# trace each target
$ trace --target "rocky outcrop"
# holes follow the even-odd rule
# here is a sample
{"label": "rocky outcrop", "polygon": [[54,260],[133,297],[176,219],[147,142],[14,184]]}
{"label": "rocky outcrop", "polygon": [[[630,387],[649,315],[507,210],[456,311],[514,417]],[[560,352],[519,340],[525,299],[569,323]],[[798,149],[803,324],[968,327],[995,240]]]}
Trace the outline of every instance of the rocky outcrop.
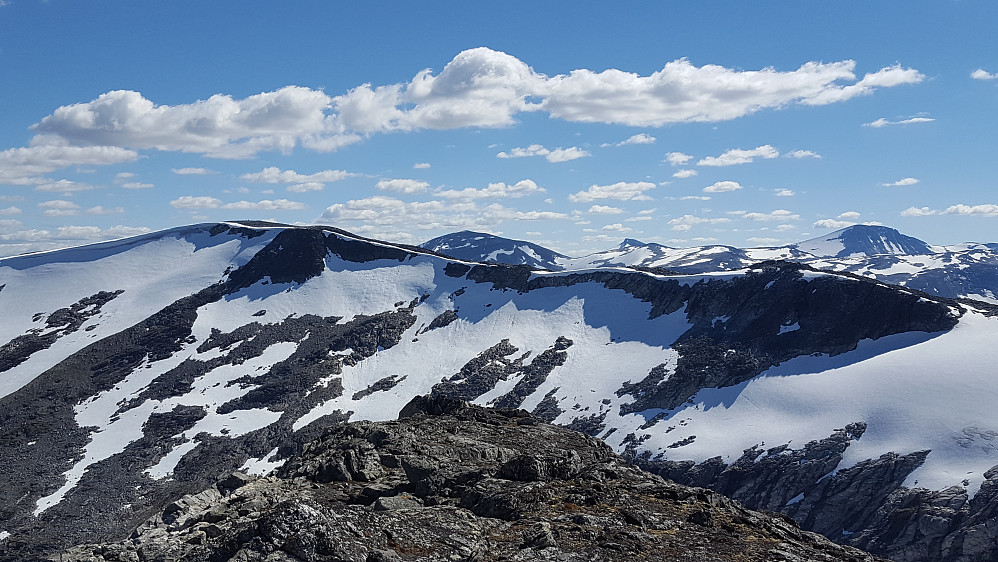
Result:
{"label": "rocky outcrop", "polygon": [[488,410],[453,399],[420,397],[407,404],[399,421],[342,425],[303,445],[273,477],[255,479],[238,473],[227,475],[209,489],[168,502],[125,540],[79,546],[50,556],[64,561],[181,560],[357,561],[364,562],[415,560],[617,560],[874,561],[872,556],[799,529],[790,519],[751,511],[714,492],[677,485],[628,465],[597,439],[542,422],[521,410]]}

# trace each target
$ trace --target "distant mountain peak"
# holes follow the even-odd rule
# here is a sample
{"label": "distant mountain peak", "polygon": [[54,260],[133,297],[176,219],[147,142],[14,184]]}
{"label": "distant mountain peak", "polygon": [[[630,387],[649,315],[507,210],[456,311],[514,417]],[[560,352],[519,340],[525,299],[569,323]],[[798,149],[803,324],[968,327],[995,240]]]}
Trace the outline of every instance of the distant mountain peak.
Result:
{"label": "distant mountain peak", "polygon": [[639,240],[631,238],[625,238],[620,245],[619,248],[622,249],[629,247],[637,247],[646,246],[647,244]]}
{"label": "distant mountain peak", "polygon": [[566,256],[531,242],[505,238],[490,234],[471,231],[462,231],[437,237],[424,243],[420,247],[463,260],[493,262],[514,265],[527,265],[533,267],[554,270],[564,269],[556,261]]}
{"label": "distant mountain peak", "polygon": [[795,247],[818,257],[846,257],[859,254],[868,256],[888,254],[895,255],[916,255],[933,253],[931,247],[924,241],[902,234],[896,229],[884,226],[859,224],[847,227],[822,236],[798,243]]}

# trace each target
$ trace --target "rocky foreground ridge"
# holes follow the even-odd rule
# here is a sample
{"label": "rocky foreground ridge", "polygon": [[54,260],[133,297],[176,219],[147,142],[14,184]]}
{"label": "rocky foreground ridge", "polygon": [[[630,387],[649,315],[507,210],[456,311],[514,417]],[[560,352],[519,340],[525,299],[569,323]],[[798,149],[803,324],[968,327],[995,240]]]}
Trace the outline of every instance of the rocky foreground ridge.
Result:
{"label": "rocky foreground ridge", "polygon": [[404,408],[397,421],[352,423],[335,426],[317,438],[297,445],[297,452],[271,477],[255,478],[233,472],[208,490],[172,501],[123,541],[74,547],[49,559],[66,561],[223,560],[314,561],[489,560],[591,560],[872,561],[877,559],[854,548],[838,545],[815,533],[804,532],[786,516],[752,511],[713,491],[678,485],[629,465],[600,440],[540,420],[523,410],[482,408],[456,399],[416,397]]}

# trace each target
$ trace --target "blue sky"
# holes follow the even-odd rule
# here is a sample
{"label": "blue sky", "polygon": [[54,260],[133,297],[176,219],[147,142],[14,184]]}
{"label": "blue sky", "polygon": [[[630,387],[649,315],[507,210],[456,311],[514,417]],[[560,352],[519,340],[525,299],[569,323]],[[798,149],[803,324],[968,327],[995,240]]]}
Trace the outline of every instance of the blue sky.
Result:
{"label": "blue sky", "polygon": [[0,0],[0,255],[73,245],[198,222],[239,219],[329,224],[385,240],[415,243],[466,228],[532,240],[574,256],[614,246],[626,237],[678,246],[718,243],[739,246],[781,245],[857,223],[881,223],[936,244],[997,240],[998,5],[990,1],[690,3],[502,2],[277,3],[252,1],[168,2]]}

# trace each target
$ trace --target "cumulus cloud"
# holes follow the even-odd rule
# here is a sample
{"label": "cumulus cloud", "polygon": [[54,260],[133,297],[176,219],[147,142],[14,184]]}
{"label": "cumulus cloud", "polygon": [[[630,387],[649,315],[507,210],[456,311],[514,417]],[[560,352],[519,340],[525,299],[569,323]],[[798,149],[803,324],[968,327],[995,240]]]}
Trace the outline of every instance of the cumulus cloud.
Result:
{"label": "cumulus cloud", "polygon": [[601,228],[602,231],[618,232],[629,232],[633,230],[632,228],[626,227],[619,223],[615,223],[613,224],[609,224],[602,227]]}
{"label": "cumulus cloud", "polygon": [[533,180],[525,179],[511,185],[501,182],[491,183],[485,188],[478,189],[474,188],[467,188],[460,190],[436,190],[435,195],[446,199],[461,200],[489,199],[498,198],[517,198],[536,193],[542,193],[546,191],[537,185]]}
{"label": "cumulus cloud", "polygon": [[971,73],[971,78],[979,80],[998,80],[998,73],[990,73],[980,68]]}
{"label": "cumulus cloud", "polygon": [[885,187],[908,186],[917,184],[921,180],[911,177],[906,177],[893,182],[883,183],[880,185]]}
{"label": "cumulus cloud", "polygon": [[504,151],[498,153],[496,157],[504,159],[528,157],[543,156],[550,162],[562,162],[574,160],[580,158],[591,156],[589,152],[578,147],[548,149],[539,144],[533,144],[525,148],[519,147],[513,149],[508,153]]}
{"label": "cumulus cloud", "polygon": [[949,207],[939,214],[951,215],[980,216],[994,217],[998,216],[998,205],[992,204],[966,205],[964,204],[958,204]]}
{"label": "cumulus cloud", "polygon": [[224,202],[216,198],[208,196],[183,196],[171,201],[170,205],[179,209],[211,209],[220,207]]}
{"label": "cumulus cloud", "polygon": [[666,161],[674,166],[679,166],[684,165],[694,158],[692,155],[685,154],[681,152],[670,152],[665,155],[665,161]]}
{"label": "cumulus cloud", "polygon": [[880,118],[872,122],[863,124],[863,126],[875,128],[879,128],[892,125],[902,125],[922,123],[935,122],[935,118],[921,117],[914,117],[895,121],[890,121],[885,118]]}
{"label": "cumulus cloud", "polygon": [[598,205],[594,205],[589,208],[588,212],[595,214],[620,214],[624,212],[623,210],[617,207],[609,206]]}
{"label": "cumulus cloud", "polygon": [[775,189],[775,195],[779,197],[790,197],[795,196],[795,192],[790,189]]}
{"label": "cumulus cloud", "polygon": [[569,195],[570,202],[590,202],[603,199],[626,200],[650,200],[651,198],[643,193],[656,187],[655,184],[648,182],[620,182],[610,185],[592,185],[585,191],[581,191],[577,193]]}
{"label": "cumulus cloud", "polygon": [[738,149],[731,149],[716,157],[705,157],[697,162],[697,166],[712,166],[716,167],[727,166],[749,163],[753,162],[755,158],[772,159],[778,157],[779,153],[775,148],[770,145],[763,145],[750,150]]}
{"label": "cumulus cloud", "polygon": [[88,191],[95,188],[91,185],[72,181],[70,180],[62,179],[53,182],[49,182],[38,185],[35,187],[35,191],[64,193],[68,194],[73,192]]}
{"label": "cumulus cloud", "polygon": [[154,188],[154,184],[149,183],[135,182],[126,182],[121,185],[122,188],[129,189],[149,189]]}
{"label": "cumulus cloud", "polygon": [[413,169],[427,169],[431,168],[431,164],[426,162],[421,162],[413,164]]}
{"label": "cumulus cloud", "polygon": [[627,145],[644,144],[652,144],[656,141],[656,137],[643,133],[639,133],[617,143],[605,143],[601,146],[605,147],[610,146],[614,146],[618,147]]}
{"label": "cumulus cloud", "polygon": [[282,170],[277,167],[267,167],[259,172],[243,174],[240,179],[251,182],[276,184],[281,183],[299,183],[312,182],[329,183],[341,180],[350,177],[356,176],[356,174],[340,170],[326,170],[310,174],[302,174],[292,170]]}
{"label": "cumulus cloud", "polygon": [[808,158],[821,159],[822,156],[810,150],[793,150],[783,155],[788,158],[803,159]]}
{"label": "cumulus cloud", "polygon": [[297,193],[303,193],[313,191],[319,191],[324,190],[325,184],[320,182],[305,182],[302,183],[291,185],[286,188],[287,191]]}
{"label": "cumulus cloud", "polygon": [[107,208],[100,206],[95,206],[85,210],[85,214],[96,215],[101,215],[124,214],[124,208],[120,207]]}
{"label": "cumulus cloud", "polygon": [[23,213],[21,208],[15,206],[11,206],[6,208],[0,209],[0,216],[9,216]]}
{"label": "cumulus cloud", "polygon": [[80,214],[81,208],[77,203],[65,200],[51,200],[37,204],[38,208],[42,209],[46,216],[74,216]]}
{"label": "cumulus cloud", "polygon": [[51,181],[42,177],[43,175],[65,167],[77,165],[110,165],[133,161],[138,158],[138,152],[114,146],[46,146],[42,145],[7,149],[0,152],[0,184],[13,185],[34,185],[50,183]]}
{"label": "cumulus cloud", "polygon": [[756,221],[777,221],[798,220],[800,219],[800,215],[784,209],[778,209],[769,213],[751,212],[745,213],[741,216],[745,219]]}
{"label": "cumulus cloud", "polygon": [[698,171],[693,169],[682,169],[672,174],[673,177],[681,179],[692,177],[698,175]]}
{"label": "cumulus cloud", "polygon": [[844,220],[858,220],[861,215],[859,212],[853,211],[847,211],[840,214],[837,218]]}
{"label": "cumulus cloud", "polygon": [[701,190],[705,193],[716,193],[736,191],[742,189],[742,187],[737,181],[720,181],[706,187]]}
{"label": "cumulus cloud", "polygon": [[14,230],[21,224],[15,220],[5,225],[6,221],[0,221],[0,256],[70,247],[90,243],[139,235],[151,232],[150,228],[119,225],[104,229],[94,226],[63,226],[53,230],[40,229]]}
{"label": "cumulus cloud", "polygon": [[319,220],[331,224],[354,223],[353,231],[373,235],[377,234],[392,239],[414,239],[409,230],[493,230],[499,225],[507,221],[560,220],[571,218],[565,213],[531,210],[524,211],[493,203],[484,206],[475,201],[427,201],[407,202],[391,197],[380,195],[331,205],[324,211]]}
{"label": "cumulus cloud", "polygon": [[255,202],[245,201],[241,201],[225,204],[220,207],[224,209],[241,210],[260,210],[273,211],[296,210],[301,210],[307,207],[303,203],[292,201],[285,199],[278,199],[276,200],[263,200]]}
{"label": "cumulus cloud", "polygon": [[731,219],[724,217],[712,218],[700,217],[688,214],[668,221],[674,231],[689,231],[693,226],[701,224],[721,224],[731,222]]}
{"label": "cumulus cloud", "polygon": [[410,194],[421,193],[426,191],[429,184],[424,181],[409,179],[382,179],[377,182],[376,186],[379,190],[399,193]]}
{"label": "cumulus cloud", "polygon": [[158,105],[138,92],[125,90],[107,92],[90,101],[60,107],[32,127],[36,134],[35,144],[66,144],[79,147],[106,146],[199,153],[218,158],[247,158],[262,150],[290,150],[310,137],[330,133],[331,121],[327,119],[326,110],[332,105],[332,98],[321,91],[295,86],[288,86],[275,91],[261,93],[238,100],[229,95],[217,94],[208,99],[180,105]]}
{"label": "cumulus cloud", "polygon": [[174,174],[181,175],[204,175],[217,173],[215,171],[200,167],[184,167],[186,168],[172,169],[171,170]]}
{"label": "cumulus cloud", "polygon": [[853,221],[829,219],[822,219],[813,223],[812,228],[834,229],[840,229],[857,224]]}

